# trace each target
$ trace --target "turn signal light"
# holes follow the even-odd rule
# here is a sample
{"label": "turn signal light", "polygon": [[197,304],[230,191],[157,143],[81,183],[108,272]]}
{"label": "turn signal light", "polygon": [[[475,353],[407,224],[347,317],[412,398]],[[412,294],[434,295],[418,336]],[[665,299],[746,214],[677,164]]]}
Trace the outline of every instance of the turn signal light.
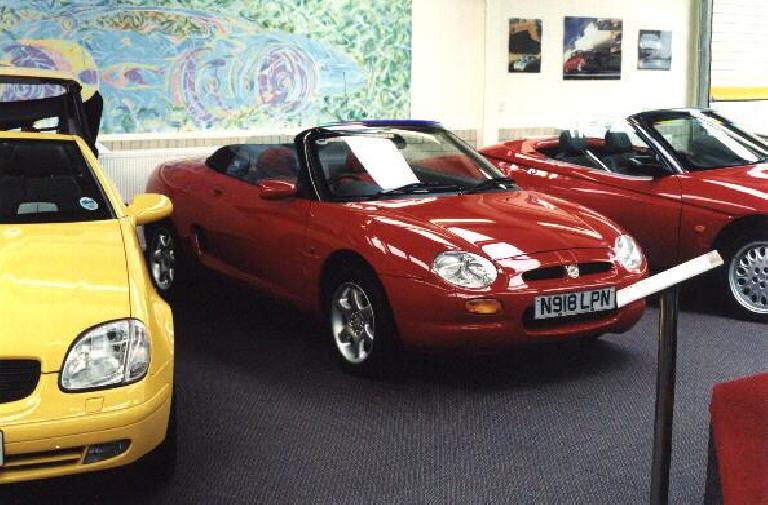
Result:
{"label": "turn signal light", "polygon": [[492,315],[501,312],[502,307],[501,302],[495,299],[487,298],[475,299],[467,301],[465,305],[468,312],[481,315]]}

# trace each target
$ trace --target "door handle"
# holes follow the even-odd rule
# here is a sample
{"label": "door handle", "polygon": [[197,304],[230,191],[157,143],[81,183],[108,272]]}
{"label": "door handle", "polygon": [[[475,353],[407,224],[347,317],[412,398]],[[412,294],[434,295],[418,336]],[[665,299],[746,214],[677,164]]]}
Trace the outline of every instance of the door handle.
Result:
{"label": "door handle", "polygon": [[217,187],[215,187],[211,189],[211,194],[216,197],[220,197],[223,196],[224,193],[222,189]]}

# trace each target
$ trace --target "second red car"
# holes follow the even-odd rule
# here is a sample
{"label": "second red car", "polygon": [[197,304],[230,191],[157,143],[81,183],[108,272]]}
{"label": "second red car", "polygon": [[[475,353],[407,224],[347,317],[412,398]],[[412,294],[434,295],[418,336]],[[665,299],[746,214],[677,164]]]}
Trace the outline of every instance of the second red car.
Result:
{"label": "second red car", "polygon": [[615,291],[644,278],[648,267],[635,240],[598,213],[567,201],[521,190],[481,156],[436,123],[410,121],[390,121],[340,124],[310,129],[299,135],[293,145],[226,145],[207,159],[170,162],[155,170],[147,189],[171,196],[175,206],[173,219],[147,229],[149,266],[159,292],[172,295],[179,273],[180,255],[321,315],[328,323],[328,333],[342,363],[351,370],[368,371],[380,368],[398,347],[495,349],[522,342],[537,342],[626,331],[638,321],[645,307],[642,301],[618,309]]}

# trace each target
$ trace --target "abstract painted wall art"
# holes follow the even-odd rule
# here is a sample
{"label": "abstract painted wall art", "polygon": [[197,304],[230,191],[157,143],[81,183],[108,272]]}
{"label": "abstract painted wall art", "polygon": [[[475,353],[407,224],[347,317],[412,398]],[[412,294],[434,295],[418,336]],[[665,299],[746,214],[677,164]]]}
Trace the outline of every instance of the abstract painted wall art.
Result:
{"label": "abstract painted wall art", "polygon": [[536,73],[540,72],[541,64],[541,55],[542,19],[526,19],[514,18],[509,20],[509,67],[508,69],[510,73],[517,72]]}
{"label": "abstract painted wall art", "polygon": [[564,28],[563,78],[567,80],[579,79],[604,80],[611,80],[620,79],[621,67],[622,19],[615,19],[580,17],[564,17]]}
{"label": "abstract painted wall art", "polygon": [[0,9],[0,65],[64,70],[78,76],[88,93],[98,88],[106,100],[102,131],[106,133],[181,131],[205,129],[244,129],[290,127],[370,117],[404,118],[410,115],[411,0],[326,1],[314,0],[69,0],[12,0]]}

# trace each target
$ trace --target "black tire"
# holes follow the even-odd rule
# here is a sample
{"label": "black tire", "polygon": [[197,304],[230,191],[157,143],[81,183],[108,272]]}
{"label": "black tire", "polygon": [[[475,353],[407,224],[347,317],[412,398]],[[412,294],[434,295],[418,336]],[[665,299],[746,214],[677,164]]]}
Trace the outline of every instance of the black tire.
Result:
{"label": "black tire", "polygon": [[[400,347],[393,315],[384,289],[375,273],[365,264],[355,262],[343,264],[330,273],[328,280],[324,285],[323,296],[324,314],[332,350],[336,359],[344,370],[357,375],[375,377],[384,375],[397,365],[396,359],[399,355]],[[360,361],[353,361],[349,356],[354,346],[354,339],[349,339],[349,344],[339,343],[344,338],[337,339],[339,325],[334,323],[340,316],[349,322],[352,315],[342,316],[339,309],[334,311],[333,305],[338,296],[342,296],[342,290],[352,286],[359,288],[364,293],[372,310],[373,320],[371,331],[373,337],[360,344],[368,356]]]}
{"label": "black tire", "polygon": [[[171,301],[176,298],[180,290],[180,286],[185,279],[185,270],[178,236],[175,229],[170,221],[161,221],[144,227],[146,247],[145,257],[149,274],[153,284],[158,294],[167,301]],[[163,275],[156,270],[156,263],[158,252],[158,247],[161,241],[166,239],[171,241],[173,268],[170,279],[163,279]]]}
{"label": "black tire", "polygon": [[[725,263],[717,273],[718,280],[717,285],[722,300],[729,313],[738,318],[763,322],[768,322],[768,233],[755,231],[750,233],[742,233],[735,236],[719,250],[724,259]],[[757,247],[755,260],[758,264],[753,264],[748,267],[740,261],[744,254]],[[766,259],[765,263],[759,259],[758,254],[766,254]],[[732,277],[734,270],[744,272],[743,274]],[[738,286],[743,286],[741,293],[737,292]]]}

